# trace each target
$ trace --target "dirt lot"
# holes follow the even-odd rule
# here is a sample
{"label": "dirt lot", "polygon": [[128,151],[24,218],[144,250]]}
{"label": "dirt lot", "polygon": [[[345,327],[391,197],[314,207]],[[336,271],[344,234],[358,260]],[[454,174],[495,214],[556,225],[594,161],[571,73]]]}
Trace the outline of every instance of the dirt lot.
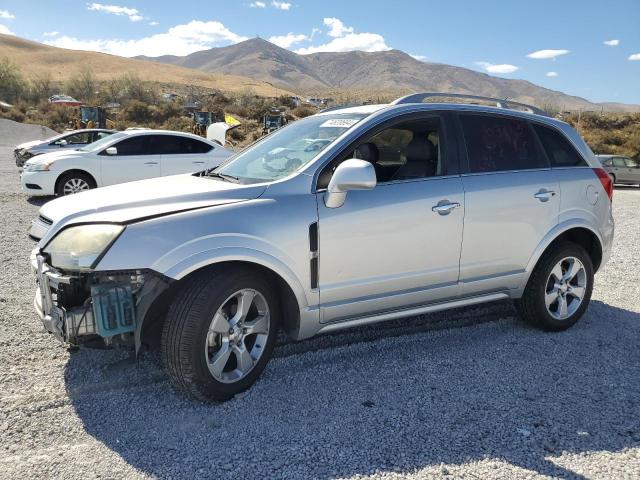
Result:
{"label": "dirt lot", "polygon": [[124,351],[85,349],[70,353],[41,329],[31,306],[34,287],[27,260],[33,245],[25,233],[39,206],[20,193],[18,175],[8,148],[0,146],[0,478],[337,478],[527,478],[548,477],[579,478],[640,478],[640,189],[616,189],[614,206],[617,227],[614,257],[598,275],[592,303],[584,319],[570,331],[557,334],[541,333],[518,322],[509,303],[425,316],[279,347],[261,380],[247,394],[219,406],[192,403],[173,391],[154,362],[145,357],[136,362]]}

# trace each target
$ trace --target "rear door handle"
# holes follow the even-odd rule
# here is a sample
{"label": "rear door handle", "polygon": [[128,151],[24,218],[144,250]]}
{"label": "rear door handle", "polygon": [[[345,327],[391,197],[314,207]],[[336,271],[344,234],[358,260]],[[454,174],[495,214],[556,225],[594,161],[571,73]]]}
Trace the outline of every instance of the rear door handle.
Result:
{"label": "rear door handle", "polygon": [[432,207],[432,211],[437,213],[440,215],[448,215],[452,210],[461,206],[460,202],[450,202],[447,200],[442,200],[436,205]]}
{"label": "rear door handle", "polygon": [[146,162],[143,164],[148,165],[158,165],[158,162]]}
{"label": "rear door handle", "polygon": [[551,198],[557,194],[555,193],[557,192],[544,189],[541,189],[541,190],[534,194],[534,197],[542,202],[546,202]]}
{"label": "rear door handle", "polygon": [[194,161],[191,163],[196,164],[203,164],[206,162],[202,161]]}

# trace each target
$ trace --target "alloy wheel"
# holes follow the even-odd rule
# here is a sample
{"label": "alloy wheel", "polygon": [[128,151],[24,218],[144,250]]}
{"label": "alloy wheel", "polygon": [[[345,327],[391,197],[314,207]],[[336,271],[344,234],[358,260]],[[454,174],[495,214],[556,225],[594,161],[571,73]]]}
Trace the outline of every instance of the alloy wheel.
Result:
{"label": "alloy wheel", "polygon": [[548,313],[554,318],[558,320],[564,320],[572,316],[578,309],[581,305],[587,289],[587,273],[585,268],[581,261],[575,257],[566,257],[559,261],[551,271],[546,284],[545,295],[545,302]]}
{"label": "alloy wheel", "polygon": [[208,368],[212,376],[218,381],[225,383],[234,383],[246,377],[260,359],[265,349],[268,337],[270,325],[270,314],[268,304],[264,296],[255,289],[242,289],[229,296],[222,304],[216,312],[210,324],[205,345],[205,355]]}
{"label": "alloy wheel", "polygon": [[80,178],[71,178],[65,182],[63,187],[63,191],[64,195],[74,194],[83,191],[91,189],[89,185],[84,179]]}

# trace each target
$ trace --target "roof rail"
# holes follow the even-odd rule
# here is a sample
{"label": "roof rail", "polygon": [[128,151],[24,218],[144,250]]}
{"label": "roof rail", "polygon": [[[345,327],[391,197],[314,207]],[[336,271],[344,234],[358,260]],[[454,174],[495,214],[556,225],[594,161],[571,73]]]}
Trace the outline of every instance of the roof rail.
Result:
{"label": "roof rail", "polygon": [[408,95],[397,99],[390,104],[395,105],[417,103],[421,103],[428,98],[440,97],[455,98],[478,100],[486,101],[495,103],[495,107],[518,110],[518,108],[512,108],[517,106],[522,111],[534,114],[546,116],[550,116],[547,112],[537,107],[530,105],[506,99],[501,99],[489,97],[473,95],[454,93],[424,92],[426,93],[417,93]]}

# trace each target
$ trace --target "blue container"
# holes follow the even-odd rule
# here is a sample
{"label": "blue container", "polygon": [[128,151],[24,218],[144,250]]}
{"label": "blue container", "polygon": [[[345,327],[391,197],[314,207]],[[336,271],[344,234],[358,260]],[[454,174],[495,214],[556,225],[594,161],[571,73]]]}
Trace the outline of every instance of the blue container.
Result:
{"label": "blue container", "polygon": [[98,334],[103,337],[108,337],[119,334],[133,332],[136,326],[135,315],[135,308],[131,286],[126,285],[116,284],[102,284],[91,287],[91,293],[93,304],[93,311],[96,324],[96,329]]}

